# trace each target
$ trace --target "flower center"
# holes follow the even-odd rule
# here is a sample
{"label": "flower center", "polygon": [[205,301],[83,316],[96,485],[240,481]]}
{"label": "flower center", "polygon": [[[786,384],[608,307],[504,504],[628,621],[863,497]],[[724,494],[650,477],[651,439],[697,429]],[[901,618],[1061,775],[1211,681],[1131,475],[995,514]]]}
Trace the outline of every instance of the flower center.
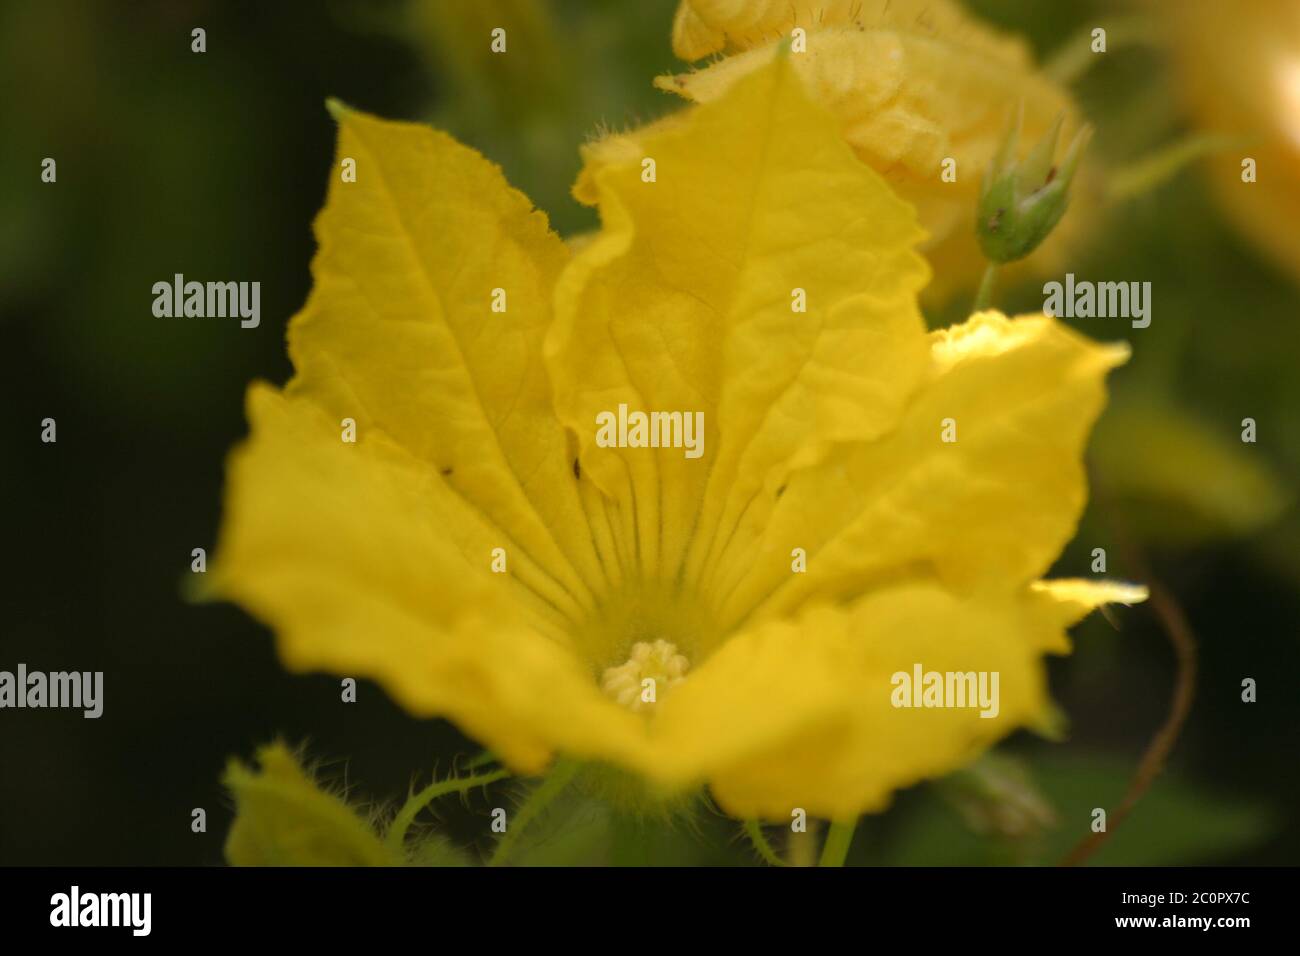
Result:
{"label": "flower center", "polygon": [[621,705],[635,712],[640,712],[651,708],[667,690],[681,683],[689,666],[687,658],[678,652],[676,644],[658,638],[652,642],[638,641],[633,645],[629,659],[623,664],[606,668],[601,679],[602,690]]}

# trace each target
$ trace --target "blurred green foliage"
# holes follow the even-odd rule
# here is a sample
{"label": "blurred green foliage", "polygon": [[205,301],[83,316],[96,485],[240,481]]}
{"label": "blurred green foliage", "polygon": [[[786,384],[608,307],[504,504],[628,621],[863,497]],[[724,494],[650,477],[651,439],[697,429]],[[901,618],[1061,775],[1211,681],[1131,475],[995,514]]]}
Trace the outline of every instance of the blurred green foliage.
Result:
{"label": "blurred green foliage", "polygon": [[[1095,807],[1112,814],[1123,797],[1133,768],[1131,762],[1114,757],[1038,754],[1033,761],[1033,781],[1043,800],[1054,809],[1056,822],[1040,834],[1021,840],[988,837],[972,830],[946,801],[931,791],[901,815],[900,825],[870,862],[886,865],[1008,865],[1055,864],[1064,858],[1077,842],[1089,836]],[[1154,787],[1091,859],[1092,864],[1115,866],[1185,865],[1205,864],[1258,847],[1278,823],[1273,814],[1255,804],[1222,799],[1169,774]]]}

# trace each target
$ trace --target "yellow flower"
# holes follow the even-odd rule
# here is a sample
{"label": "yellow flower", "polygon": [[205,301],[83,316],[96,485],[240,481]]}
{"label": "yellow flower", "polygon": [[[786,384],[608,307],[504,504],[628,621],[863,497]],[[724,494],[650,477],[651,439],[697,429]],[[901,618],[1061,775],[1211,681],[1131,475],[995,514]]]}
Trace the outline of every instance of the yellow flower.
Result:
{"label": "yellow flower", "polygon": [[[1064,141],[1069,143],[1080,124],[1079,112],[1068,92],[1038,72],[1026,43],[982,24],[950,0],[761,0],[681,0],[674,25],[673,48],[682,59],[695,60],[713,53],[734,54],[691,73],[657,78],[656,85],[696,102],[714,102],[740,77],[762,67],[796,26],[807,30],[806,51],[790,55],[812,98],[830,108],[858,157],[882,175],[898,194],[917,207],[921,225],[930,236],[920,247],[933,268],[935,278],[925,295],[937,304],[974,286],[986,263],[975,238],[974,217],[980,181],[1002,141],[1012,109],[1023,100],[1024,120],[1021,155],[1045,136],[1058,116],[1065,115]],[[1010,267],[1008,276],[1059,271],[1089,228],[1090,180],[1085,174],[1075,188],[1084,192],[1060,226],[1025,263]],[[625,137],[640,138],[636,130],[591,144],[585,152],[589,165],[626,153]],[[589,186],[581,179],[575,194],[581,201],[595,201]],[[947,160],[955,160],[955,182],[943,179]]]}
{"label": "yellow flower", "polygon": [[[520,773],[542,772],[557,753],[623,768],[667,794],[706,784],[729,813],[788,820],[794,807],[835,819],[884,806],[893,790],[964,764],[995,739],[1044,717],[1048,701],[1041,655],[1067,651],[1065,628],[1101,602],[1140,600],[1142,589],[1099,583],[1038,581],[1072,532],[1086,496],[1080,450],[1104,400],[1104,374],[1127,356],[1122,346],[1097,346],[1042,315],[1012,320],[987,312],[956,328],[927,336],[914,298],[926,277],[914,212],[845,146],[834,121],[777,60],[644,142],[657,176],[646,182],[640,156],[593,172],[603,230],[573,253],[491,163],[438,131],[340,110],[339,156],[356,158],[356,182],[334,181],[318,222],[313,294],[288,331],[296,375],[283,391],[259,383],[248,392],[252,437],[233,454],[214,587],[274,628],[287,667],[374,678],[411,714],[449,717]],[[1000,673],[999,712],[894,707],[891,676],[912,670]],[[606,447],[597,441],[599,417],[619,409],[704,414],[699,458],[682,447]],[[803,290],[806,312],[792,312],[793,291]],[[344,419],[355,422],[356,442],[343,441]]]}
{"label": "yellow flower", "polygon": [[[1206,128],[1244,134],[1249,140],[1242,148],[1206,158],[1209,180],[1225,216],[1268,257],[1300,279],[1300,155],[1300,7],[1291,0],[1243,0],[1229,5],[1216,0],[1187,0],[1166,5],[1182,92],[1195,118]],[[1242,161],[1247,156],[1255,161],[1257,181],[1243,182]]]}

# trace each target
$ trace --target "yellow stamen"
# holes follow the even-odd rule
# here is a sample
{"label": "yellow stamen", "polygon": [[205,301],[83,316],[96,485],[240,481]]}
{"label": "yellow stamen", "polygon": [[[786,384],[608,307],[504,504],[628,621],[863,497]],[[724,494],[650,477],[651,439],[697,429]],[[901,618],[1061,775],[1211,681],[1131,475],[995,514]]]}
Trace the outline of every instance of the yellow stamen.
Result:
{"label": "yellow stamen", "polygon": [[638,642],[633,645],[629,659],[623,664],[607,668],[601,678],[602,690],[620,704],[636,712],[644,711],[658,701],[667,690],[681,683],[689,666],[687,658],[679,653],[674,643],[660,639],[653,642]]}

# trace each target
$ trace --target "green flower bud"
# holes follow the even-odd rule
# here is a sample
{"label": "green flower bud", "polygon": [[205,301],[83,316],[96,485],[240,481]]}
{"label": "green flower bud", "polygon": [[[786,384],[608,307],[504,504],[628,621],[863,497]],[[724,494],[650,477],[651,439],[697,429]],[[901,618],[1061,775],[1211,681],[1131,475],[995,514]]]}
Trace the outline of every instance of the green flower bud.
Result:
{"label": "green flower bud", "polygon": [[1018,164],[1014,159],[1023,119],[1023,102],[1014,113],[1006,135],[983,180],[975,230],[984,254],[992,262],[1005,263],[1024,258],[1040,245],[1063,216],[1069,201],[1069,187],[1092,132],[1091,126],[1085,124],[1075,136],[1059,165],[1053,164],[1064,116],[1059,116],[1045,138]]}
{"label": "green flower bud", "polygon": [[223,781],[234,797],[237,814],[224,847],[228,863],[237,866],[380,866],[401,864],[401,858],[389,852],[368,821],[337,795],[322,789],[285,745],[279,742],[260,748],[257,755],[260,770],[231,759]]}

